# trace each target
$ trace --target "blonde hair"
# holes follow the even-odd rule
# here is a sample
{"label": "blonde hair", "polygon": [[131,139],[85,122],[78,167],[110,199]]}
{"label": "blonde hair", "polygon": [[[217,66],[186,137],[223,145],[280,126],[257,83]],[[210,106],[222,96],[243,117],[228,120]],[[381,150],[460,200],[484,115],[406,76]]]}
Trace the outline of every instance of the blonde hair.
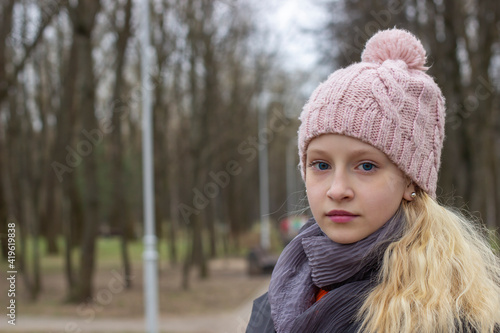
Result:
{"label": "blonde hair", "polygon": [[368,295],[359,312],[359,318],[362,322],[360,332],[380,333],[421,332],[494,332],[496,325],[500,325],[500,262],[489,244],[488,232],[477,223],[472,221],[459,212],[442,206],[421,190],[414,201],[402,203],[406,221],[402,238],[390,244],[385,252],[377,286]]}

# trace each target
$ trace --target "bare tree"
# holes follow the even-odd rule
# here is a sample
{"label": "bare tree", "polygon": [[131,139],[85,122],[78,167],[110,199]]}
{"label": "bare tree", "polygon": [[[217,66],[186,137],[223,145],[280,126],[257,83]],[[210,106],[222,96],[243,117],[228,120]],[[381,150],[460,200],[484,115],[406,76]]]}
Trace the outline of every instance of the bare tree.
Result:
{"label": "bare tree", "polygon": [[[8,220],[15,221],[19,226],[20,250],[17,255],[24,280],[32,298],[36,300],[41,288],[39,251],[40,220],[38,212],[42,205],[39,191],[42,175],[38,166],[44,163],[47,156],[42,156],[43,147],[39,144],[45,139],[35,127],[35,119],[41,111],[40,99],[33,91],[39,83],[39,62],[42,56],[36,51],[41,42],[44,31],[59,11],[60,2],[38,4],[26,2],[7,1],[1,4],[2,22],[0,33],[1,42],[0,53],[0,110],[9,120],[0,124],[6,135],[0,135],[2,157],[0,163],[2,200],[1,204],[3,215],[1,226],[5,227]],[[40,15],[40,21],[35,25],[34,36],[28,35],[25,22],[29,22],[28,13],[37,11]],[[31,262],[27,262],[26,241],[31,234],[33,242]],[[14,18],[16,8],[19,10]]]}
{"label": "bare tree", "polygon": [[[123,8],[115,8],[111,16],[117,36],[115,49],[116,54],[115,67],[115,81],[111,101],[112,110],[111,121],[112,125],[110,162],[112,166],[112,195],[111,220],[110,224],[112,228],[120,230],[121,244],[121,251],[126,287],[131,288],[131,266],[128,251],[128,240],[131,236],[131,218],[128,206],[127,192],[125,190],[126,176],[124,170],[123,143],[123,137],[122,122],[124,117],[123,108],[126,108],[124,89],[125,82],[124,77],[126,54],[128,43],[132,32],[131,29],[132,0],[126,0],[125,4]],[[117,10],[122,10],[124,14],[124,20],[120,27],[114,20]]]}
{"label": "bare tree", "polygon": [[[95,82],[93,69],[94,65],[92,57],[92,43],[91,39],[95,18],[100,9],[100,2],[93,0],[80,0],[76,6],[67,6],[73,26],[73,42],[76,52],[76,61],[74,71],[76,86],[73,107],[77,113],[82,115],[81,129],[78,133],[97,133],[99,128],[95,115]],[[83,199],[85,209],[84,214],[84,223],[80,253],[79,278],[75,289],[71,292],[70,300],[79,302],[88,300],[92,295],[92,281],[95,265],[95,247],[98,229],[99,218],[98,211],[98,192],[96,154],[90,152],[81,163],[85,180]],[[91,146],[91,150],[96,148]]]}
{"label": "bare tree", "polygon": [[[19,260],[25,284],[34,300],[42,292],[41,240],[46,240],[49,254],[64,256],[64,272],[68,287],[67,300],[74,302],[91,301],[99,227],[106,224],[120,234],[121,254],[127,285],[131,286],[131,266],[127,245],[140,229],[142,202],[141,197],[140,130],[139,61],[142,51],[132,47],[136,33],[133,1],[65,0],[38,1],[26,0],[5,0],[0,5],[0,215],[0,233],[3,257],[7,255],[5,231],[10,220],[19,225]],[[179,240],[190,242],[185,260],[184,287],[189,285],[189,273],[195,266],[202,278],[209,276],[207,259],[221,254],[219,244],[223,241],[225,254],[258,217],[257,152],[259,148],[257,123],[258,99],[270,87],[271,69],[277,65],[271,53],[255,47],[256,31],[250,2],[227,3],[214,0],[156,0],[151,2],[154,55],[155,63],[151,68],[154,95],[155,183],[158,235],[168,235],[167,243],[171,263],[177,263],[179,256]],[[274,199],[277,207],[284,192],[277,176]],[[31,13],[39,13],[37,22],[29,21]],[[282,139],[272,143],[281,151]],[[101,113],[110,118],[98,119]],[[281,160],[273,168],[280,169]],[[27,247],[29,239],[35,246]]]}

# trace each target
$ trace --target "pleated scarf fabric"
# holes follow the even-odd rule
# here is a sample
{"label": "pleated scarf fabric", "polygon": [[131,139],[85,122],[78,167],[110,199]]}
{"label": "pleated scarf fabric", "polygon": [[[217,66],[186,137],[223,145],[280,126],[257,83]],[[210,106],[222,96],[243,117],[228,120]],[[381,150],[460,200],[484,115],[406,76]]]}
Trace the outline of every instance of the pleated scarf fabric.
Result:
{"label": "pleated scarf fabric", "polygon": [[[376,282],[376,277],[383,254],[388,245],[400,237],[404,219],[401,209],[396,214],[378,230],[366,238],[352,244],[341,244],[333,242],[321,230],[317,224],[312,220],[312,224],[291,241],[282,253],[273,271],[268,294],[272,318],[277,333],[301,332],[356,332],[358,323],[354,322],[355,317],[366,295],[374,286]],[[320,288],[330,291],[319,301],[315,303],[315,296]]]}

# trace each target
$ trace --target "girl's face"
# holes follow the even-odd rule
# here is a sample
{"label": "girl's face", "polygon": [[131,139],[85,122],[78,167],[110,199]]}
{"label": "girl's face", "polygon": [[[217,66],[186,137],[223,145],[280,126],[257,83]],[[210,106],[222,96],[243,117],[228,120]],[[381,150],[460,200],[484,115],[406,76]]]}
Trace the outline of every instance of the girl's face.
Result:
{"label": "girl's face", "polygon": [[402,199],[411,200],[410,194],[415,190],[414,185],[408,181],[403,172],[380,150],[355,138],[334,134],[326,134],[313,139],[310,143],[307,150],[306,171],[306,186],[308,199],[313,216],[324,233],[332,240],[338,243],[345,244],[353,243],[365,238],[383,226],[395,213],[400,205]]}

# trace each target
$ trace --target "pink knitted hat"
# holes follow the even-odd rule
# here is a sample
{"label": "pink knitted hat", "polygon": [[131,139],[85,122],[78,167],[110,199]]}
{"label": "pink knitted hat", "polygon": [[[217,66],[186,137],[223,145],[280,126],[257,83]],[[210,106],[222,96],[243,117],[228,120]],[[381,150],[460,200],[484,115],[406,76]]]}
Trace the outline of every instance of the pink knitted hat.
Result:
{"label": "pink knitted hat", "polygon": [[362,61],[336,71],[317,87],[304,107],[300,116],[301,123],[298,133],[299,156],[301,160],[300,167],[303,179],[305,175],[307,148],[312,139],[323,134],[332,133],[345,135],[359,139],[381,150],[408,176],[422,189],[435,199],[440,158],[444,137],[445,102],[441,91],[435,82],[425,71],[425,51],[419,40],[412,34],[403,30],[391,29],[378,32],[368,41],[362,54]]}

